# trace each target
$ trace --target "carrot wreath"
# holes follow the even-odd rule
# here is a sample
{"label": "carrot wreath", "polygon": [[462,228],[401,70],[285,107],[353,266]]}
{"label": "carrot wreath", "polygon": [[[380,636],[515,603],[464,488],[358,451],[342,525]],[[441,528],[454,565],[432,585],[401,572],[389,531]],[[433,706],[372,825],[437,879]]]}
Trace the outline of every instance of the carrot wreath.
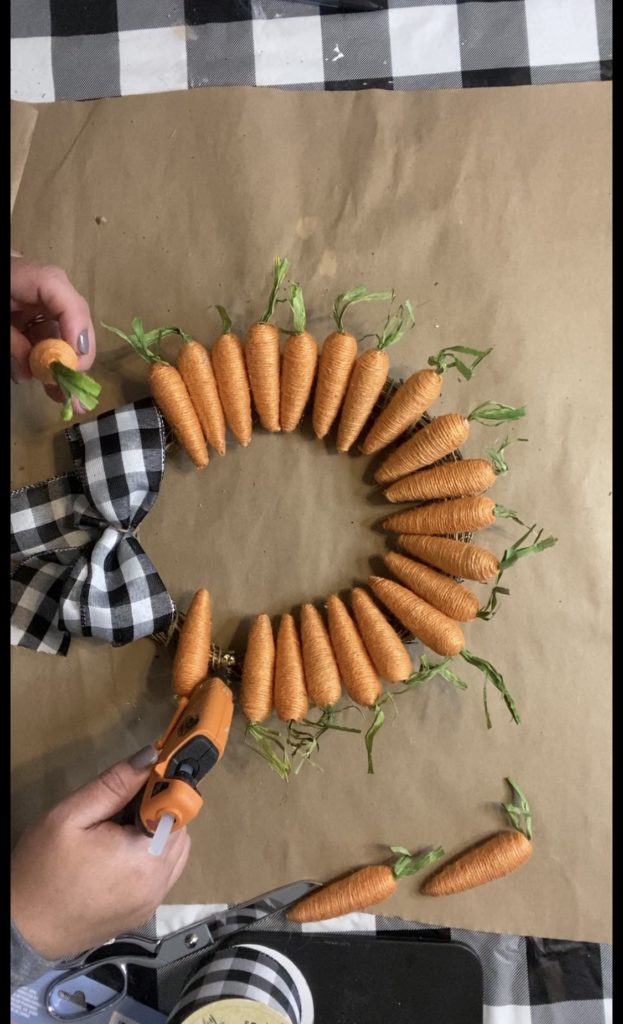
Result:
{"label": "carrot wreath", "polygon": [[249,327],[245,347],[245,357],[253,398],[262,425],[267,431],[276,432],[280,430],[279,408],[280,402],[280,370],[279,329],[271,323],[274,313],[278,293],[289,267],[289,261],[285,258],[276,258],[273,267],[273,283],[266,310],[261,319]]}
{"label": "carrot wreath", "polygon": [[389,371],[389,358],[386,350],[400,339],[407,329],[413,328],[415,321],[411,303],[407,300],[394,314],[389,313],[381,334],[376,336],[378,346],[365,352],[357,358],[349,382],[339,422],[337,437],[337,450],[342,453],[347,452],[358,437],[370,415],[386,382]]}
{"label": "carrot wreath", "polygon": [[195,593],[181,628],[172,668],[172,684],[175,695],[188,697],[198,683],[207,677],[209,668],[211,636],[211,600],[209,592],[205,589],[200,589]]}
{"label": "carrot wreath", "polygon": [[29,366],[34,379],[45,385],[57,385],[61,390],[65,399],[61,413],[62,420],[68,421],[72,419],[73,413],[72,397],[77,399],[86,411],[92,411],[98,406],[98,398],[101,392],[101,385],[86,373],[77,370],[78,357],[71,345],[61,339],[49,338],[37,343],[32,347],[29,358]]}
{"label": "carrot wreath", "polygon": [[280,409],[280,420],[282,429],[287,433],[295,430],[303,414],[312,390],[318,359],[318,346],[316,340],[306,329],[306,314],[301,284],[293,283],[290,289],[289,300],[293,318],[292,330],[285,344],[281,370]]}
{"label": "carrot wreath", "polygon": [[519,419],[525,416],[525,407],[515,407],[493,402],[485,402],[478,406],[466,417],[456,413],[451,413],[440,416],[419,430],[387,457],[375,475],[375,480],[379,483],[389,483],[417,470],[431,465],[457,449],[467,440],[470,432],[470,422],[476,422],[487,425],[496,425],[506,421]]}
{"label": "carrot wreath", "polygon": [[365,867],[316,890],[301,900],[286,912],[288,920],[298,923],[310,923],[333,918],[372,906],[386,899],[396,891],[398,879],[413,875],[445,855],[441,846],[419,856],[413,855],[403,847],[389,847],[398,856],[393,865],[374,865]]}
{"label": "carrot wreath", "polygon": [[[424,369],[416,372],[400,385],[385,409],[381,412],[368,433],[361,447],[364,454],[373,454],[383,449],[410,427],[417,423],[424,413],[441,394],[442,376],[446,369],[456,367],[467,380],[471,379],[473,370],[493,349],[480,350],[459,346],[443,348],[436,356],[431,356],[428,361],[429,365],[436,366],[435,370]],[[474,357],[470,367],[456,357],[455,353],[467,354]]]}
{"label": "carrot wreath", "polygon": [[478,614],[480,607],[479,598],[465,586],[427,566],[394,552],[384,555],[384,563],[404,585],[450,618],[462,622],[472,621]]}
{"label": "carrot wreath", "polygon": [[177,365],[189,393],[206,438],[219,455],[224,455],[226,450],[225,419],[210,355],[206,348],[180,329],[179,334],[183,342]]}
{"label": "carrot wreath", "polygon": [[208,452],[201,425],[185,383],[178,370],[155,353],[151,348],[168,335],[178,333],[178,328],[162,328],[144,333],[142,319],[137,317],[132,322],[132,333],[127,334],[119,329],[105,324],[103,326],[126,341],[142,358],[150,364],[149,377],[150,387],[153,397],[176,437],[197,468],[204,468],[209,462]]}
{"label": "carrot wreath", "polygon": [[[518,869],[529,860],[533,852],[531,812],[526,797],[511,778],[506,779],[513,792],[513,803],[501,805],[509,816],[513,829],[499,832],[463,853],[431,875],[420,889],[423,894],[431,896],[443,896],[469,890],[503,877]],[[514,804],[517,797],[520,805]]]}
{"label": "carrot wreath", "polygon": [[354,588],[351,594],[351,602],[361,637],[379,676],[391,683],[397,683],[406,680],[412,674],[412,665],[411,658],[405,646],[395,631],[367,592],[361,588]]}
{"label": "carrot wreath", "polygon": [[[422,469],[398,480],[384,490],[384,495],[390,502],[421,501],[482,494],[491,487],[499,475],[505,475],[508,471],[508,466],[503,455],[504,450],[513,442],[507,439],[496,449],[489,448],[485,450],[491,459],[465,459],[444,463],[429,469]],[[519,437],[516,441],[526,441]]]}
{"label": "carrot wreath", "polygon": [[511,715],[517,725],[521,721],[518,710],[501,674],[488,662],[466,649],[462,631],[456,622],[405,587],[390,580],[375,576],[369,578],[369,584],[377,597],[415,637],[436,653],[446,657],[453,657],[459,654],[467,662],[480,670],[484,677],[483,698],[487,728],[491,728],[487,699],[487,686],[489,682],[500,692]]}
{"label": "carrot wreath", "polygon": [[389,517],[381,523],[385,530],[406,534],[412,533],[434,535],[454,534],[475,531],[490,526],[499,518],[509,518],[521,523],[514,511],[497,504],[490,498],[483,496],[472,496],[427,504]]}
{"label": "carrot wreath", "polygon": [[315,606],[308,603],[301,607],[301,636],[305,678],[308,696],[321,710],[336,705],[340,699],[342,690],[339,670],[329,635],[321,615]]}
{"label": "carrot wreath", "polygon": [[213,346],[211,356],[219,394],[227,423],[241,446],[246,447],[251,442],[252,432],[251,395],[243,348],[239,338],[232,331],[232,322],[225,308],[217,305],[216,308],[222,320],[222,333]]}
{"label": "carrot wreath", "polygon": [[304,719],[309,707],[301,648],[294,617],[288,613],[281,616],[277,639],[274,687],[274,704],[278,717],[283,721],[300,721]]}
{"label": "carrot wreath", "polygon": [[313,429],[319,439],[324,438],[332,427],[346,393],[351,374],[357,357],[357,339],[351,334],[345,331],[343,323],[345,314],[348,308],[357,302],[366,301],[392,300],[393,292],[375,293],[369,292],[365,286],[361,285],[349,291],[338,295],[333,306],[333,316],[337,329],[325,338],[319,359],[317,380],[312,419]]}
{"label": "carrot wreath", "polygon": [[374,707],[382,691],[380,679],[372,661],[369,656],[362,638],[345,605],[337,595],[332,595],[328,598],[327,606],[330,636],[344,685],[353,702],[363,706]]}

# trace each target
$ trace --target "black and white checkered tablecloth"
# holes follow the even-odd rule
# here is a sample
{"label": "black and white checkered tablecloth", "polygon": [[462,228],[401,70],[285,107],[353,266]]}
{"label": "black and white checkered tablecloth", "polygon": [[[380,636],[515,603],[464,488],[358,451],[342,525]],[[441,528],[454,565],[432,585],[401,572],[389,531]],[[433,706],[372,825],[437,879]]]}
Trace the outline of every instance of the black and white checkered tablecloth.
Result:
{"label": "black and white checkered tablecloth", "polygon": [[323,5],[292,0],[11,0],[12,99],[32,102],[87,99],[211,86],[238,85],[327,90],[374,88],[407,90],[608,80],[612,75],[612,0],[360,0],[331,0]]}

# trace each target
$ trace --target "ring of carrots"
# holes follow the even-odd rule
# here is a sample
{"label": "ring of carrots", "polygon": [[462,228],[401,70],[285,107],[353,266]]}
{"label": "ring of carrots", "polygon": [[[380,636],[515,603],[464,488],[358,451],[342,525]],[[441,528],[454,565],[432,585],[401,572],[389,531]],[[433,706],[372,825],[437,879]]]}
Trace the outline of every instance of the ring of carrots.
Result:
{"label": "ring of carrots", "polygon": [[[491,726],[487,700],[488,683],[498,690],[515,724],[520,722],[520,714],[499,670],[466,648],[461,624],[492,618],[508,589],[499,585],[501,575],[525,555],[540,552],[556,543],[531,527],[499,557],[472,541],[472,533],[487,528],[501,516],[521,521],[516,514],[483,494],[509,469],[502,453],[511,441],[484,450],[488,458],[466,459],[460,450],[474,424],[490,426],[523,418],[526,408],[486,401],[466,415],[450,412],[432,419],[429,408],[440,397],[444,373],[453,367],[468,381],[477,365],[492,351],[458,346],[444,348],[404,382],[391,380],[387,350],[415,325],[414,309],[408,300],[389,310],[372,346],[359,353],[359,340],[345,328],[344,319],[353,304],[394,302],[394,291],[371,292],[362,284],[338,296],[333,306],[334,329],[320,347],[309,330],[302,288],[294,281],[280,299],[290,261],[276,258],[266,308],[241,341],[225,308],[218,306],[223,330],[210,351],[180,328],[171,326],[145,332],[141,318],[133,319],[131,334],[112,327],[148,364],[152,394],[175,438],[199,470],[208,466],[210,446],[221,457],[226,451],[225,426],[242,447],[251,445],[256,415],[264,431],[288,433],[296,429],[308,409],[317,439],[335,431],[337,452],[347,453],[357,443],[363,453],[379,459],[374,479],[390,505],[408,501],[409,507],[383,519],[382,528],[397,535],[397,549],[384,558],[390,578],[371,576],[365,586],[354,587],[347,601],[336,594],[328,595],[324,610],[304,603],[296,616],[287,609],[275,626],[264,612],[255,615],[242,665],[232,652],[224,653],[211,642],[210,593],[198,591],[186,617],[178,616],[178,626],[159,642],[177,641],[173,677],[175,697],[183,700],[217,662],[240,682],[240,699],[253,749],[285,780],[317,751],[320,738],[329,730],[364,734],[369,772],[373,772],[372,746],[384,722],[386,702],[436,676],[463,690],[467,686],[449,665],[456,656],[483,674],[486,724]],[[372,716],[367,730],[340,724],[337,715],[355,705]],[[175,335],[181,346],[176,367],[159,354],[160,341]],[[432,663],[424,653],[416,666],[405,643],[416,639],[443,659]],[[463,581],[494,582],[485,605]],[[274,323],[279,303],[289,303],[292,319],[289,330]],[[286,734],[265,724],[273,712],[286,727]],[[281,353],[280,331],[288,336]],[[348,704],[340,703],[344,687]]]}

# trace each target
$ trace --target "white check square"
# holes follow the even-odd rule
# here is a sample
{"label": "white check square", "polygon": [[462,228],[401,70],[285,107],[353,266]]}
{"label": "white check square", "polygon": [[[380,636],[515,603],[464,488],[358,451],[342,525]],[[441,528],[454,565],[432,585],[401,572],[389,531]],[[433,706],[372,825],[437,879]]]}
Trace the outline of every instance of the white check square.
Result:
{"label": "white check square", "polygon": [[37,102],[51,102],[55,97],[52,63],[51,37],[40,37],[11,39],[11,98],[16,101]]}
{"label": "white check square", "polygon": [[594,0],[576,0],[572,3],[562,3],[558,0],[525,0],[525,5],[530,63],[530,66],[555,65],[591,62],[598,62],[600,58]]}
{"label": "white check square", "polygon": [[186,39],[184,27],[170,27],[119,32],[120,90],[122,95],[140,94],[181,90],[185,90],[188,86],[187,75]]}
{"label": "white check square", "polygon": [[272,86],[323,82],[324,76],[324,64],[320,16],[269,19],[257,19],[253,20],[253,36],[256,82],[257,86]]}
{"label": "white check square", "polygon": [[393,74],[398,77],[461,71],[459,27],[456,5],[452,5],[405,8],[395,8],[388,11],[392,66]]}

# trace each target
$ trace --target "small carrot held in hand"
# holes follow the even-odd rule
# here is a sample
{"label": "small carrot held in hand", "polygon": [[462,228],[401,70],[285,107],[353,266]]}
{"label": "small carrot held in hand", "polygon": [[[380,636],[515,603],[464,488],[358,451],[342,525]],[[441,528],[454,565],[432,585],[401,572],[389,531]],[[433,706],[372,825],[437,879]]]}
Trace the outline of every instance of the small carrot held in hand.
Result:
{"label": "small carrot held in hand", "polygon": [[310,923],[335,918],[359,910],[364,910],[386,899],[396,891],[398,879],[415,874],[444,855],[443,849],[439,847],[419,856],[412,855],[409,851],[401,847],[390,847],[397,857],[393,865],[373,865],[362,868],[309,894],[286,912],[288,920],[298,923]]}
{"label": "small carrot held in hand", "polygon": [[318,346],[316,340],[306,329],[306,313],[301,285],[293,282],[289,295],[289,301],[293,316],[292,332],[285,343],[281,371],[280,408],[280,420],[282,429],[287,433],[295,430],[303,415],[313,386],[318,359]]}
{"label": "small carrot held in hand", "polygon": [[393,292],[377,293],[370,293],[365,286],[360,285],[350,291],[340,294],[334,302],[333,315],[337,329],[325,338],[320,355],[312,421],[315,434],[320,440],[327,435],[337,416],[343,401],[357,356],[357,339],[351,334],[345,331],[343,323],[346,311],[353,304],[363,301],[392,300]]}
{"label": "small carrot held in hand", "polygon": [[[506,778],[513,792],[513,804],[502,804],[511,821],[512,830],[503,830],[466,851],[434,873],[426,881],[420,890],[424,895],[441,896],[466,891],[506,876],[526,863],[532,855],[533,850],[531,814],[527,799],[517,785],[511,779]],[[519,798],[519,805],[515,804],[515,798]]]}
{"label": "small carrot held in hand", "polygon": [[[509,468],[502,453],[512,442],[507,439],[496,449],[487,449],[487,453],[491,455],[491,460],[483,459],[465,459],[447,462],[429,469],[421,469],[398,480],[385,489],[384,495],[390,502],[423,501],[445,498],[478,495],[489,489],[500,475],[505,475]],[[519,437],[518,441],[526,440]]]}
{"label": "small carrot held in hand", "polygon": [[377,347],[362,353],[355,362],[346,393],[338,426],[337,441],[337,451],[346,453],[357,439],[371,413],[386,382],[389,370],[389,359],[386,350],[400,339],[406,330],[414,326],[415,320],[411,303],[407,300],[404,305],[400,305],[396,313],[388,315],[382,333],[377,336]]}
{"label": "small carrot held in hand", "polygon": [[206,348],[180,329],[179,334],[183,342],[178,361],[178,369],[187,388],[206,438],[219,455],[224,455],[226,450],[225,419],[210,355]]}
{"label": "small carrot held in hand", "polygon": [[102,386],[86,373],[77,370],[78,357],[71,345],[61,339],[51,338],[42,340],[32,347],[29,358],[29,366],[34,379],[45,385],[57,385],[61,390],[65,399],[61,414],[62,419],[66,421],[71,420],[73,413],[72,397],[76,399],[82,406],[85,411],[93,411],[97,406]]}
{"label": "small carrot held in hand", "polygon": [[[429,357],[429,365],[435,366],[435,370],[424,369],[416,372],[400,385],[385,408],[375,421],[361,446],[362,451],[366,454],[373,454],[383,449],[410,427],[417,423],[424,413],[441,394],[443,372],[450,367],[456,367],[466,379],[470,379],[474,368],[491,352],[491,348],[484,351],[461,346],[442,349],[436,356]],[[453,353],[467,354],[475,357],[470,367],[457,358]]]}
{"label": "small carrot held in hand", "polygon": [[329,635],[319,611],[311,604],[304,604],[301,609],[301,635],[305,677],[308,695],[315,705],[323,709],[336,705],[341,698],[341,683],[339,670]]}
{"label": "small carrot held in hand", "polygon": [[369,656],[362,638],[345,605],[337,595],[332,595],[328,598],[327,606],[330,636],[344,685],[351,699],[362,706],[374,707],[382,691],[380,679],[372,661]]}
{"label": "small carrot held in hand", "polygon": [[452,619],[462,622],[472,621],[478,614],[480,606],[478,597],[466,587],[461,584],[429,567],[395,552],[391,552],[384,556],[385,563],[401,582],[416,594]]}
{"label": "small carrot held in hand", "polygon": [[141,318],[135,318],[132,322],[132,333],[128,334],[114,327],[103,324],[104,327],[125,340],[145,360],[150,364],[149,381],[153,398],[180,444],[187,453],[197,468],[204,468],[209,462],[208,452],[202,428],[187,388],[178,370],[155,353],[151,347],[157,344],[167,335],[177,333],[177,328],[161,328],[145,333]]}
{"label": "small carrot held in hand", "polygon": [[458,449],[468,438],[470,431],[470,422],[476,422],[487,425],[495,425],[506,421],[519,419],[525,416],[525,407],[515,407],[493,402],[485,402],[478,406],[466,417],[456,413],[444,414],[420,429],[387,457],[375,475],[375,480],[379,483],[390,483],[415,471],[429,466]]}
{"label": "small carrot held in hand", "polygon": [[209,668],[211,637],[211,600],[209,592],[205,589],[200,589],[195,594],[182,625],[173,662],[172,675],[173,692],[179,696],[188,697],[192,692],[197,684],[207,677]]}
{"label": "small carrot held in hand", "polygon": [[301,721],[306,717],[309,705],[306,687],[303,661],[299,638],[293,615],[283,614],[280,621],[277,638],[274,689],[274,704],[278,717],[283,721]]}
{"label": "small carrot held in hand", "polygon": [[289,267],[288,259],[276,257],[273,268],[273,283],[266,310],[261,319],[248,328],[245,349],[245,356],[254,404],[263,427],[270,432],[280,431],[280,369],[279,330],[272,322],[278,293]]}
{"label": "small carrot held in hand", "polygon": [[249,723],[261,723],[271,714],[273,706],[273,697],[275,654],[275,644],[270,619],[267,614],[260,614],[255,618],[249,633],[243,667],[241,687],[241,706]]}
{"label": "small carrot held in hand", "polygon": [[497,504],[490,498],[483,496],[473,496],[431,503],[402,512],[389,517],[382,524],[385,530],[406,534],[445,535],[476,531],[490,526],[499,518],[509,518],[521,523],[515,512]]}
{"label": "small carrot held in hand", "polygon": [[213,345],[211,357],[218,390],[227,423],[241,446],[246,447],[251,442],[252,432],[251,395],[243,348],[239,338],[232,331],[232,322],[224,307],[216,306],[222,321],[222,333]]}
{"label": "small carrot held in hand", "polygon": [[410,655],[402,641],[370,596],[363,588],[354,588],[351,595],[352,606],[360,633],[366,648],[380,677],[391,683],[398,683],[408,678],[412,672],[412,663]]}

